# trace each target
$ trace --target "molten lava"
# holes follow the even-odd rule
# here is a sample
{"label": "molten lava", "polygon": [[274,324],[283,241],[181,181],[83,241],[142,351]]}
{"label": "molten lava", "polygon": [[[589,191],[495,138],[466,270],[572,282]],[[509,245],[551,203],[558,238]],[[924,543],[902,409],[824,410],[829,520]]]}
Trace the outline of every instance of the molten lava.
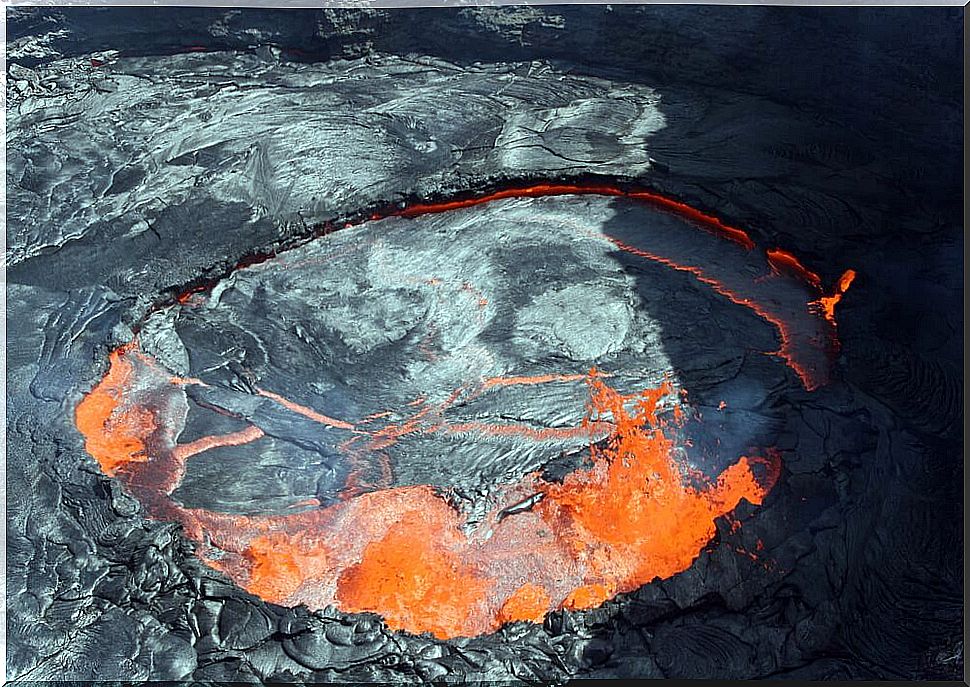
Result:
{"label": "molten lava", "polygon": [[781,271],[789,271],[817,289],[821,290],[822,286],[821,278],[815,273],[805,267],[796,256],[789,252],[781,249],[766,250],[766,256],[772,267]]}
{"label": "molten lava", "polygon": [[115,476],[119,470],[132,463],[145,462],[149,460],[143,440],[155,430],[154,417],[149,411],[138,408],[122,410],[123,395],[129,387],[133,374],[133,366],[124,356],[125,349],[121,348],[111,353],[109,371],[100,384],[88,394],[76,408],[75,421],[77,428],[87,439],[86,448],[91,455],[96,458],[103,472],[109,476]]}
{"label": "molten lava", "polygon": [[[162,409],[185,404],[184,390],[152,358],[134,349],[113,353],[108,374],[78,406],[76,419],[90,453],[133,491],[153,516],[175,518],[200,545],[200,556],[258,596],[279,604],[305,603],[319,609],[331,603],[348,612],[379,612],[392,629],[431,633],[441,638],[482,634],[513,620],[538,620],[553,608],[587,609],[612,596],[686,569],[715,534],[715,519],[732,511],[742,498],[758,505],[777,479],[777,457],[742,458],[704,488],[688,486],[674,455],[677,414],[660,410],[663,402],[675,403],[670,384],[625,397],[606,385],[595,370],[589,374],[590,402],[584,427],[591,433],[606,426],[612,428],[603,446],[591,445],[592,467],[569,474],[562,483],[547,482],[535,472],[504,488],[504,501],[479,528],[467,534],[464,518],[429,486],[397,487],[361,494],[330,506],[288,515],[238,516],[181,507],[170,500],[172,481],[158,477],[180,472],[182,462],[207,447],[255,441],[263,435],[255,428],[181,445],[173,443]],[[501,515],[503,510],[530,494],[543,496],[532,509]],[[149,390],[158,404],[128,401],[134,389]],[[773,467],[757,477],[753,468],[761,462]]]}
{"label": "molten lava", "polygon": [[642,190],[628,190],[615,186],[600,184],[589,185],[577,184],[537,184],[530,186],[509,188],[483,195],[458,200],[429,203],[414,204],[399,210],[383,213],[376,213],[371,216],[372,220],[393,216],[413,218],[422,215],[445,212],[472,207],[504,199],[529,197],[533,198],[568,195],[593,195],[623,197],[647,203],[662,210],[673,213],[723,237],[735,242],[749,250],[756,246],[746,231],[725,224],[717,218],[685,204],[650,191]]}
{"label": "molten lava", "polygon": [[836,323],[835,314],[835,307],[841,300],[846,291],[855,279],[856,275],[854,270],[849,269],[844,272],[832,294],[833,295],[823,297],[812,303],[818,306],[826,318],[834,327]]}
{"label": "molten lava", "polygon": [[[716,519],[731,514],[741,500],[759,505],[777,481],[781,463],[774,452],[742,457],[711,481],[679,463],[682,401],[671,383],[625,396],[606,384],[608,373],[521,375],[474,380],[436,406],[419,399],[406,407],[353,418],[335,418],[258,387],[253,392],[344,437],[338,445],[353,469],[338,502],[280,515],[237,515],[181,506],[171,497],[184,475],[186,462],[217,446],[237,446],[264,440],[264,431],[252,424],[234,433],[178,444],[189,407],[185,388],[202,381],[176,378],[133,343],[110,354],[108,373],[76,407],[75,421],[89,451],[106,475],[118,478],[154,518],[178,521],[198,544],[198,556],[255,595],[274,603],[322,608],[331,604],[347,612],[378,612],[392,629],[429,633],[441,638],[480,635],[517,620],[540,621],[550,610],[591,608],[614,596],[687,569],[714,537]],[[422,433],[512,436],[534,442],[581,437],[588,442],[591,465],[553,483],[534,471],[503,487],[491,511],[474,527],[430,485],[388,487],[392,467],[383,451],[409,435]],[[582,426],[541,430],[527,425],[447,421],[444,411],[454,404],[508,386],[587,383],[590,399]],[[608,238],[620,250],[688,274],[732,302],[749,309],[775,328],[781,341],[778,352],[810,391],[825,381],[815,328],[797,327],[781,304],[754,299],[702,267]],[[602,186],[540,185],[501,191],[475,198],[412,206],[374,217],[410,217],[465,208],[505,198],[584,194],[628,197],[670,211],[750,251],[755,246],[748,235],[692,208],[653,193]],[[816,316],[834,337],[834,309],[855,275],[850,269],[831,296],[798,303],[799,316]],[[772,268],[798,276],[818,293],[821,280],[789,253],[777,249],[765,255]],[[368,483],[356,467],[368,461],[380,463],[380,484]],[[203,288],[196,287],[177,298],[181,304]]]}

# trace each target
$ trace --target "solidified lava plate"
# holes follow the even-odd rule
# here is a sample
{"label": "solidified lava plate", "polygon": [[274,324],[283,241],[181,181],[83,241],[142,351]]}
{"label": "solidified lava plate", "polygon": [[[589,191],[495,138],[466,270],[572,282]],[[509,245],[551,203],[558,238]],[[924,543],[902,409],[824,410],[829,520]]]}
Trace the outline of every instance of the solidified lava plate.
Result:
{"label": "solidified lava plate", "polygon": [[[834,308],[854,276],[849,270],[831,293],[790,252],[757,249],[745,232],[655,193],[604,186],[543,185],[509,189],[476,198],[405,207],[238,269],[208,288],[191,290],[146,317],[136,341],[112,353],[108,373],[76,408],[76,424],[104,473],[120,480],[154,518],[178,521],[198,544],[197,556],[251,592],[272,603],[379,613],[390,627],[444,638],[484,634],[515,620],[541,621],[554,608],[583,609],[686,569],[714,536],[716,519],[731,513],[742,499],[758,505],[777,479],[781,461],[771,446],[700,462],[691,454],[692,438],[706,431],[671,365],[658,323],[666,307],[694,307],[697,319],[722,311],[746,323],[739,341],[697,342],[698,354],[730,361],[753,352],[777,359],[774,374],[783,382],[813,390],[827,381],[836,339]],[[646,269],[656,292],[687,291],[692,298],[676,306],[637,289],[632,269]]]}

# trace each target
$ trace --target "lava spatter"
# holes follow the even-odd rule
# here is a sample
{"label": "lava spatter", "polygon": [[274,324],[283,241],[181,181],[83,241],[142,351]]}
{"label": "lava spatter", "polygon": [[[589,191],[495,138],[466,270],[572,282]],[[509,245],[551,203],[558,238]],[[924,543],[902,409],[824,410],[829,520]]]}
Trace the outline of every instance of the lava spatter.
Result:
{"label": "lava spatter", "polygon": [[835,310],[836,305],[840,302],[845,293],[854,281],[856,277],[856,271],[849,269],[844,272],[830,296],[825,296],[812,303],[820,308],[826,319],[830,322],[833,327],[836,325]]}

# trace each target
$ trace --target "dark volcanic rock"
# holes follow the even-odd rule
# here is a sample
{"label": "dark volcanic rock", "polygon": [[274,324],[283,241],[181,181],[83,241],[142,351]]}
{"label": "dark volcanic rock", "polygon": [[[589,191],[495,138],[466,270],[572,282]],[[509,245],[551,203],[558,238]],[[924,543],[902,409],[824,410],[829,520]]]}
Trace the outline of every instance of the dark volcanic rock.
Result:
{"label": "dark volcanic rock", "polygon": [[[413,11],[34,8],[9,9],[7,221],[7,656],[10,676],[24,680],[223,680],[227,681],[558,680],[576,676],[855,679],[955,679],[962,674],[962,358],[960,168],[962,11],[937,9],[629,7],[469,8]],[[402,380],[415,373],[418,343],[430,322],[461,342],[429,339],[423,392],[440,392],[470,370],[538,360],[552,350],[578,373],[608,357],[633,388],[671,370],[704,420],[694,426],[695,464],[713,474],[750,446],[775,445],[783,457],[781,480],[760,508],[743,504],[689,569],[583,612],[553,611],[542,626],[515,622],[492,635],[444,641],[392,632],[375,616],[267,605],[201,563],[178,526],[145,518],[140,504],[97,469],[73,423],[74,406],[105,371],[108,350],[134,336],[174,373],[204,377],[210,387],[190,388],[184,442],[258,422],[267,435],[242,452],[216,448],[192,466],[175,498],[232,513],[279,511],[305,498],[335,499],[346,477],[335,435],[253,393],[253,385],[285,391],[322,412],[362,416],[408,400]],[[638,181],[747,229],[759,247],[791,250],[830,287],[847,267],[859,274],[838,308],[839,355],[832,384],[808,393],[780,360],[760,354],[777,344],[771,328],[680,276],[617,253],[581,251],[578,229],[628,238],[670,219],[611,200],[517,200],[467,213],[488,225],[471,241],[456,231],[461,214],[369,223],[307,244],[309,237],[397,202],[480,190],[503,181],[555,181],[592,177]],[[564,474],[582,464],[581,447],[451,443],[432,438],[407,447],[400,483],[439,481],[471,510],[487,498],[472,486],[537,467]],[[577,419],[549,410],[583,399],[508,389],[502,406],[516,420],[546,427]],[[216,290],[146,318],[147,309],[205,278]],[[515,239],[493,249],[504,225],[512,236],[531,220],[548,251]],[[508,420],[482,399],[458,410],[458,420]],[[461,299],[486,300],[482,325],[453,320]],[[406,280],[450,268],[453,283],[439,301],[432,286]],[[276,255],[247,271],[234,269],[246,255]],[[479,297],[460,288],[465,279],[490,289]]]}

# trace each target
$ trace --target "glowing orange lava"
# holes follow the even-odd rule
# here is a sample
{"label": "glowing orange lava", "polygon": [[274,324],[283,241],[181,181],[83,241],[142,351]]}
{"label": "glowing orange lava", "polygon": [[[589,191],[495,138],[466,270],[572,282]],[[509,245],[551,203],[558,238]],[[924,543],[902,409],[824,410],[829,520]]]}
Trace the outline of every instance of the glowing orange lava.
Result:
{"label": "glowing orange lava", "polygon": [[739,244],[750,250],[754,248],[754,243],[745,231],[725,224],[715,217],[682,203],[653,192],[644,190],[627,190],[619,187],[602,184],[542,184],[504,189],[483,195],[459,200],[416,204],[389,213],[375,213],[370,219],[378,219],[391,216],[414,217],[472,207],[503,199],[529,197],[542,197],[568,195],[594,195],[624,197],[647,203],[696,223],[704,228]]}
{"label": "glowing orange lava", "polygon": [[551,606],[551,601],[545,589],[532,583],[526,583],[517,589],[503,604],[496,619],[497,623],[501,625],[512,622],[521,621],[541,622]]}
{"label": "glowing orange lava", "polygon": [[841,300],[844,294],[853,282],[856,276],[855,270],[848,269],[844,272],[831,296],[823,297],[813,303],[819,307],[826,318],[833,326],[836,324],[835,315],[835,307]]}
{"label": "glowing orange lava", "polygon": [[807,390],[812,391],[819,387],[825,378],[818,370],[812,369],[800,362],[793,349],[793,336],[789,324],[775,313],[765,306],[735,291],[719,281],[708,276],[701,267],[680,264],[665,257],[644,251],[616,239],[610,239],[617,247],[629,253],[664,265],[674,270],[691,274],[699,281],[709,286],[716,292],[734,303],[747,308],[775,327],[781,340],[781,346],[774,354],[781,358],[798,376]]}
{"label": "glowing orange lava", "polygon": [[121,348],[111,353],[109,370],[102,382],[79,402],[75,412],[75,424],[86,439],[86,449],[98,462],[103,472],[109,476],[115,476],[121,468],[131,464],[149,461],[143,440],[155,430],[154,419],[151,413],[139,408],[127,410],[121,407],[122,398],[130,383],[133,375],[132,365],[124,356],[125,349]]}
{"label": "glowing orange lava", "polygon": [[805,267],[796,256],[789,252],[781,249],[766,250],[766,256],[770,264],[776,269],[793,273],[817,289],[821,289],[822,285],[821,278],[815,273]]}
{"label": "glowing orange lava", "polygon": [[[309,509],[285,514],[244,516],[183,507],[173,499],[189,461],[217,446],[239,446],[260,440],[264,431],[255,425],[231,434],[177,443],[188,409],[185,386],[202,382],[176,378],[134,343],[110,354],[108,373],[77,406],[75,420],[88,449],[106,475],[118,478],[154,518],[178,521],[197,544],[199,557],[257,596],[273,603],[321,608],[332,604],[347,612],[374,612],[382,615],[391,629],[430,633],[439,638],[480,635],[515,621],[540,621],[550,610],[591,608],[614,596],[687,569],[714,537],[716,519],[730,514],[742,499],[758,506],[779,478],[780,460],[773,451],[742,457],[711,481],[678,462],[683,400],[670,384],[624,396],[604,382],[611,375],[593,369],[588,375],[550,374],[494,377],[469,383],[435,406],[419,398],[404,409],[382,411],[359,418],[336,419],[273,392],[257,388],[260,395],[343,436],[338,446],[352,466],[363,460],[379,463],[382,482],[366,492],[361,475],[352,471],[341,501],[325,506],[302,500]],[[569,473],[561,482],[546,481],[537,471],[501,487],[492,510],[474,527],[430,485],[390,486],[391,468],[383,451],[405,436],[422,432],[507,436],[535,442],[582,438],[588,444],[592,466]],[[569,384],[586,382],[590,398],[582,427],[552,429],[446,420],[444,410],[461,400],[519,385]],[[755,246],[747,234],[688,206],[647,191],[629,191],[609,186],[550,184],[502,190],[476,198],[410,206],[373,217],[411,217],[469,207],[505,198],[576,194],[620,196],[654,204],[750,250]],[[610,238],[616,248],[691,275],[732,302],[746,307],[774,326],[782,342],[777,354],[793,368],[809,391],[823,382],[824,372],[809,368],[797,355],[796,345],[821,345],[801,334],[772,305],[756,302],[696,265],[688,265]],[[856,274],[849,269],[832,295],[805,304],[804,309],[834,326],[834,309]],[[780,248],[766,253],[771,267],[793,273],[820,291],[820,278]],[[203,288],[195,287],[176,298],[182,304]],[[257,255],[243,263],[251,266],[264,258]]]}
{"label": "glowing orange lava", "polygon": [[314,421],[327,426],[350,430],[354,429],[353,425],[343,421],[335,419],[298,404],[276,393],[257,388],[257,393],[265,397],[269,398],[292,411]]}
{"label": "glowing orange lava", "polygon": [[[591,446],[592,468],[571,473],[561,484],[545,481],[535,472],[506,487],[503,508],[494,510],[483,525],[467,534],[463,517],[429,486],[397,487],[361,494],[324,508],[277,516],[239,516],[182,508],[170,500],[172,475],[180,472],[181,463],[210,445],[237,445],[262,436],[254,429],[178,446],[159,409],[184,402],[184,390],[146,354],[129,349],[111,356],[111,370],[78,408],[78,426],[99,463],[111,467],[131,455],[131,447],[153,446],[152,451],[112,472],[130,487],[155,517],[175,518],[200,545],[199,556],[258,596],[279,604],[305,603],[318,609],[331,603],[348,612],[371,611],[381,614],[392,629],[431,633],[440,638],[487,633],[512,620],[536,620],[553,608],[589,608],[614,595],[687,568],[714,535],[716,518],[730,512],[742,498],[757,505],[773,485],[777,470],[766,470],[757,477],[753,468],[759,462],[775,465],[777,458],[741,459],[705,488],[690,487],[673,456],[674,441],[665,434],[678,424],[672,412],[669,426],[662,418],[660,404],[674,402],[670,385],[628,396],[617,394],[594,369],[589,375],[590,403],[584,428],[591,433],[604,426],[612,428],[604,446]],[[534,508],[500,516],[501,511],[530,494],[541,497]],[[134,388],[151,390],[160,405],[125,400]],[[106,397],[115,400],[109,412],[93,412]]]}
{"label": "glowing orange lava", "polygon": [[545,375],[522,376],[508,377],[494,377],[486,379],[483,383],[483,387],[487,389],[492,387],[523,385],[535,385],[553,382],[568,382],[581,381],[586,379],[586,375],[573,375],[547,374]]}

